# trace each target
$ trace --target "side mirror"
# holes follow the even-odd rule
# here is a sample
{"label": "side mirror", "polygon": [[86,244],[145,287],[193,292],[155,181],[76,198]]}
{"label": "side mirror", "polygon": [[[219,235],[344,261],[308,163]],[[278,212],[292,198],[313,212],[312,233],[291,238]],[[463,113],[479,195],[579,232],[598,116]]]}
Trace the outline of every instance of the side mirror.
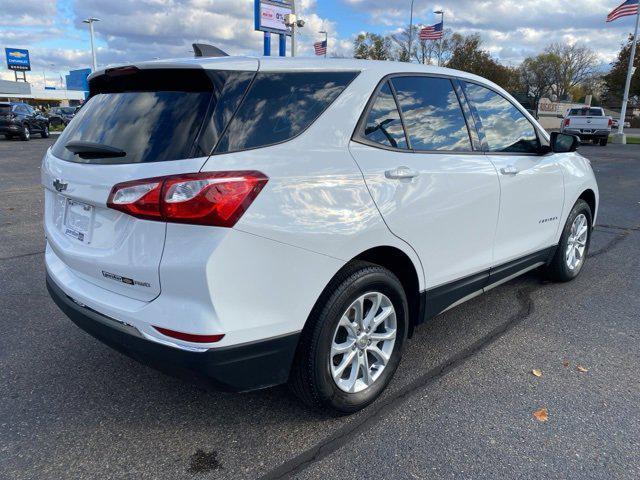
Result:
{"label": "side mirror", "polygon": [[556,153],[562,153],[573,152],[577,150],[580,144],[580,139],[578,136],[557,132],[552,132],[550,142],[551,150]]}

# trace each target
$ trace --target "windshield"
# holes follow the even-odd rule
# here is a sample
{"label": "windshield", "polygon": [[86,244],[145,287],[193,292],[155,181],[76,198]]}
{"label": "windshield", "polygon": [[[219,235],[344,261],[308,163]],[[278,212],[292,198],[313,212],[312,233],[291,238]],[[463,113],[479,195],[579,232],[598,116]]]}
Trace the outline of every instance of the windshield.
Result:
{"label": "windshield", "polygon": [[[106,164],[159,162],[208,156],[229,119],[228,110],[234,111],[254,73],[250,72],[206,72],[202,70],[192,71],[197,80],[190,79],[188,70],[174,76],[171,71],[158,70],[151,74],[148,70],[141,73],[136,72],[128,78],[116,77],[114,81],[98,77],[98,82],[91,86],[92,96],[76,114],[54,146],[52,152],[56,157],[70,161]],[[83,159],[65,147],[70,142],[89,142],[124,151],[125,156]]]}

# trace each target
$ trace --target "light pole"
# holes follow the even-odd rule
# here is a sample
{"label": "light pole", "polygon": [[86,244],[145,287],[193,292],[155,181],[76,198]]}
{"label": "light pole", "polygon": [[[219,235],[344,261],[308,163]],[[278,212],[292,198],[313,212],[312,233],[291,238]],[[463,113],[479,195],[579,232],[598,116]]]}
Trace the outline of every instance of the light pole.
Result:
{"label": "light pole", "polygon": [[440,68],[441,64],[441,60],[443,47],[444,33],[444,13],[446,13],[442,10],[438,10],[433,12],[437,15],[441,15],[442,32],[442,36],[440,40],[440,45],[438,53],[438,65]]}
{"label": "light pole", "polygon": [[324,34],[325,36],[325,52],[324,56],[326,60],[327,57],[328,45],[328,32],[324,30],[319,32],[320,34]]}
{"label": "light pole", "polygon": [[293,1],[291,5],[292,5],[292,13],[284,16],[284,22],[287,27],[291,28],[291,56],[294,57],[296,56],[297,47],[296,40],[296,27],[301,28],[305,26],[305,21],[297,18],[295,11],[295,1]]}
{"label": "light pole", "polygon": [[636,48],[638,39],[638,33],[640,22],[640,6],[636,14],[635,27],[628,68],[621,110],[620,119],[618,125],[618,131],[614,138],[617,143],[626,143],[626,137],[624,133],[624,126],[631,82],[635,69],[634,65]]}
{"label": "light pole", "polygon": [[413,16],[414,0],[412,0],[411,3],[410,15],[409,36],[408,46],[409,62],[411,62],[411,50],[412,46],[413,28]]}
{"label": "light pole", "polygon": [[97,64],[96,53],[94,43],[94,30],[93,23],[101,20],[95,17],[91,17],[84,20],[83,19],[83,23],[89,24],[90,34],[91,47],[92,55],[92,66],[93,66],[92,70],[94,73],[97,69]]}

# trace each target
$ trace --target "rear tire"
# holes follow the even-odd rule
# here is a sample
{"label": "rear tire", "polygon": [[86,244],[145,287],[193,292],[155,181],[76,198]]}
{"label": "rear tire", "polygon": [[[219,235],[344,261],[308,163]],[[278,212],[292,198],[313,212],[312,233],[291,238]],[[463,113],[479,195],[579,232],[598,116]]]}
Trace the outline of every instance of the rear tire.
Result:
{"label": "rear tire", "polygon": [[551,280],[559,282],[566,282],[572,280],[578,276],[582,269],[587,258],[591,238],[592,228],[592,213],[588,204],[583,200],[579,199],[575,204],[570,213],[564,227],[558,247],[551,262],[546,268],[547,275]]}
{"label": "rear tire", "polygon": [[50,134],[49,130],[49,126],[47,125],[46,125],[43,130],[41,134],[42,138],[49,138]]}
{"label": "rear tire", "polygon": [[[334,277],[313,309],[301,336],[289,381],[289,385],[294,394],[310,407],[330,409],[343,414],[356,412],[373,402],[382,392],[391,380],[400,361],[408,327],[408,304],[402,285],[395,275],[385,268],[365,262],[358,262],[349,266]],[[359,318],[357,311],[364,313]]]}
{"label": "rear tire", "polygon": [[608,142],[608,138],[601,138],[599,144],[600,142],[600,146],[607,146]]}

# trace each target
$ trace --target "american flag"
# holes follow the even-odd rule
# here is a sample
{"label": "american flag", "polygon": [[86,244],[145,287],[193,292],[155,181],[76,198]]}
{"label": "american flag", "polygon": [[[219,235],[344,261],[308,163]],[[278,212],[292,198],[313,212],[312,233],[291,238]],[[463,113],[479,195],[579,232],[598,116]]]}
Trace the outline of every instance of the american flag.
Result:
{"label": "american flag", "polygon": [[627,0],[612,11],[611,11],[607,17],[607,22],[611,22],[616,20],[621,17],[634,15],[638,14],[639,0]]}
{"label": "american flag", "polygon": [[420,40],[435,40],[439,39],[443,37],[443,23],[441,22],[436,24],[422,28],[419,35]]}
{"label": "american flag", "polygon": [[326,55],[327,51],[327,41],[325,40],[326,41],[322,41],[314,43],[314,48],[316,56],[317,55]]}

